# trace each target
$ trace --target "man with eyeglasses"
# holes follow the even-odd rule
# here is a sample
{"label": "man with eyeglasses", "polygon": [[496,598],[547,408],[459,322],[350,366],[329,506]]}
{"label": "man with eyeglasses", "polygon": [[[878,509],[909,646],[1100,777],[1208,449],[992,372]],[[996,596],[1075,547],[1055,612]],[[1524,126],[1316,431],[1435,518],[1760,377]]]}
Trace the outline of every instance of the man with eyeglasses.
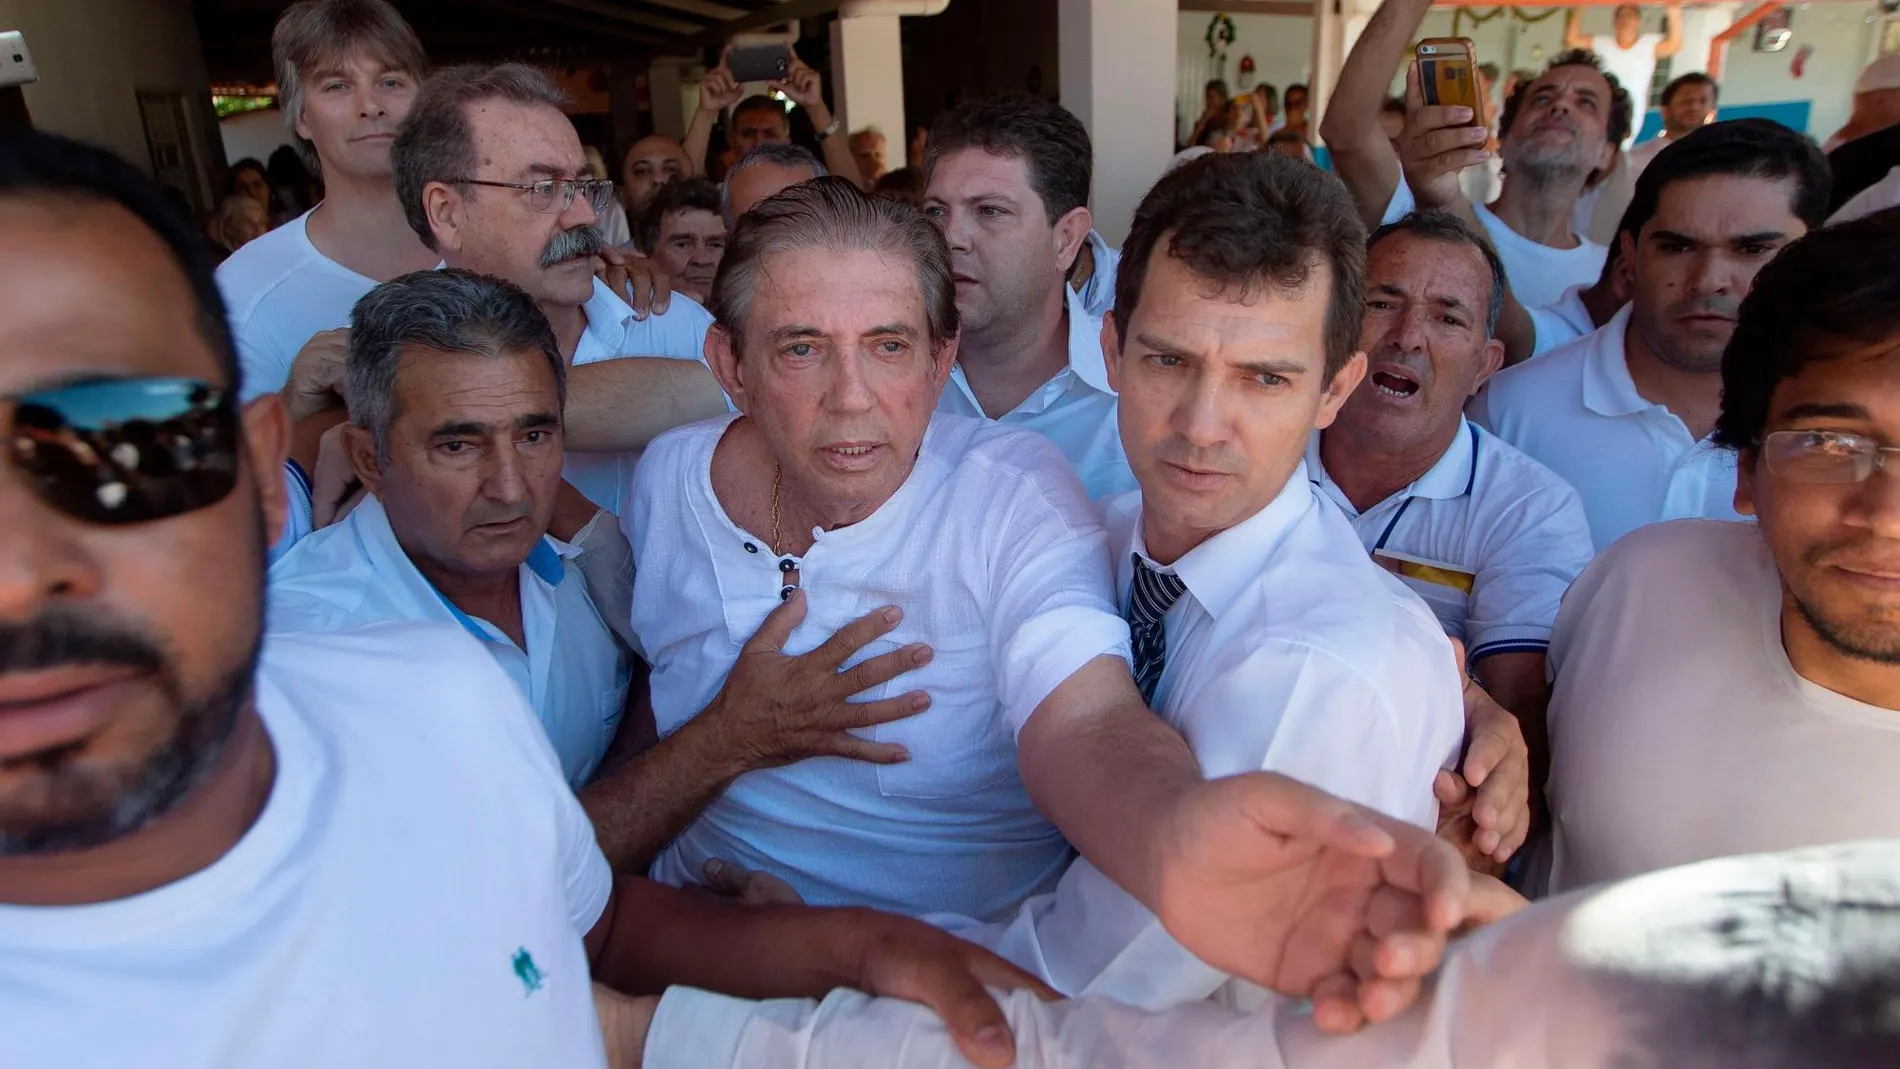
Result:
{"label": "man with eyeglasses", "polygon": [[1617,239],[1631,278],[1631,302],[1600,329],[1496,375],[1468,408],[1469,418],[1569,481],[1581,497],[1595,547],[1599,552],[1635,528],[1662,520],[1690,517],[1734,519],[1735,459],[1707,443],[1720,405],[1722,354],[1736,328],[1736,311],[1758,272],[1789,242],[1823,223],[1830,182],[1825,161],[1807,138],[1775,122],[1750,119],[1704,126],[1663,150],[1640,176]]}
{"label": "man with eyeglasses", "polygon": [[[1556,824],[1549,887],[1558,891],[1712,857],[1900,835],[1900,574],[1900,268],[1900,209],[1815,232],[1791,245],[1755,279],[1720,368],[1721,405],[1712,440],[1739,464],[1735,507],[1757,524],[1686,519],[1637,530],[1595,560],[1564,600],[1550,651],[1556,682],[1549,715],[1554,762],[1548,792]],[[1661,153],[1648,176],[1699,134]]]}
{"label": "man with eyeglasses", "polygon": [[[568,98],[543,72],[519,63],[491,67],[465,66],[440,70],[423,85],[391,151],[397,192],[409,225],[449,266],[496,276],[520,286],[536,300],[552,326],[561,356],[576,366],[637,354],[701,362],[710,316],[687,297],[672,302],[666,313],[641,317],[594,274],[594,259],[605,247],[596,216],[612,196],[611,182],[583,178],[586,163],[579,137],[562,109]],[[617,513],[622,489],[631,474],[630,453],[571,455],[565,470],[566,480],[599,507]]]}
{"label": "man with eyeglasses", "polygon": [[[628,999],[678,982],[747,994],[822,995],[841,983],[930,1004],[954,1024],[971,1059],[1000,1068],[1013,1054],[1003,1019],[983,987],[1018,987],[1028,978],[982,951],[915,921],[858,910],[720,906],[610,869],[539,725],[506,674],[457,626],[389,623],[333,635],[263,634],[265,548],[285,518],[279,478],[288,429],[281,400],[265,396],[239,409],[241,373],[202,237],[147,178],[102,150],[42,135],[0,140],[0,323],[0,655],[0,1065],[80,1067],[332,1066],[619,1067],[638,1057],[621,1039]],[[116,294],[112,316],[99,316],[99,292]]]}

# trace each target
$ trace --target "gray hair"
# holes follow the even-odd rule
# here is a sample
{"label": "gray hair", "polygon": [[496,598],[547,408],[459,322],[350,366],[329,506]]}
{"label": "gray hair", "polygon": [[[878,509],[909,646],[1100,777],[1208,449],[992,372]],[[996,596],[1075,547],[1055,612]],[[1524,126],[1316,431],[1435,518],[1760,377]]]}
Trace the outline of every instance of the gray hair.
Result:
{"label": "gray hair", "polygon": [[544,105],[561,110],[571,101],[544,71],[524,64],[508,63],[495,66],[465,65],[444,69],[425,81],[391,148],[391,162],[395,187],[407,221],[427,248],[437,250],[437,242],[427,216],[422,193],[430,183],[449,184],[465,195],[470,191],[466,181],[477,167],[473,133],[468,116],[469,105],[495,99],[521,105]]}
{"label": "gray hair", "polygon": [[377,287],[358,301],[351,313],[346,384],[350,421],[372,433],[380,459],[388,461],[388,430],[399,413],[397,402],[397,377],[402,355],[409,346],[417,346],[446,353],[493,357],[529,351],[542,353],[550,366],[563,410],[566,397],[566,362],[561,356],[550,324],[532,297],[519,287],[503,279],[458,269],[414,271]]}
{"label": "gray hair", "polygon": [[938,346],[956,336],[959,323],[949,251],[942,230],[906,202],[864,193],[853,182],[833,175],[799,183],[773,196],[742,216],[730,238],[706,305],[718,325],[732,335],[734,352],[742,352],[741,337],[766,256],[815,248],[838,251],[861,250],[896,253],[914,263],[931,346]]}
{"label": "gray hair", "polygon": [[741,156],[728,170],[721,186],[721,215],[730,231],[735,225],[731,204],[730,190],[733,180],[746,169],[762,165],[774,165],[789,168],[809,168],[815,177],[823,177],[829,173],[824,164],[806,148],[790,142],[762,142]]}
{"label": "gray hair", "polygon": [[428,57],[415,33],[387,0],[302,0],[285,10],[275,25],[271,38],[272,57],[281,111],[300,156],[312,171],[320,174],[320,163],[313,143],[297,134],[296,126],[302,115],[307,77],[358,49],[370,51],[395,70],[407,71],[420,81],[429,73]]}
{"label": "gray hair", "polygon": [[1384,239],[1397,233],[1411,233],[1420,237],[1448,244],[1471,246],[1478,250],[1488,266],[1490,277],[1489,299],[1485,323],[1487,338],[1494,337],[1503,306],[1507,285],[1506,275],[1500,258],[1486,237],[1473,229],[1453,213],[1440,209],[1420,209],[1379,227],[1367,239],[1368,252]]}

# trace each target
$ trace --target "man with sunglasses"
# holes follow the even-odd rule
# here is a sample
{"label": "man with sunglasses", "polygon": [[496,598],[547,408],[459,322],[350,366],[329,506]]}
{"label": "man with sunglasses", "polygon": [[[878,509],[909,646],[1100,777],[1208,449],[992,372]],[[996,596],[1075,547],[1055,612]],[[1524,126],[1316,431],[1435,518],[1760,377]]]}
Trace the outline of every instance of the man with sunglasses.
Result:
{"label": "man with sunglasses", "polygon": [[[519,63],[490,67],[460,66],[433,74],[418,95],[391,151],[397,193],[409,225],[427,246],[440,252],[447,266],[493,275],[518,285],[534,298],[552,326],[561,356],[576,366],[637,354],[701,362],[711,316],[689,299],[675,300],[665,314],[640,317],[594,274],[594,259],[606,245],[595,223],[612,194],[611,182],[584,178],[586,162],[578,135],[562,109],[568,98],[544,73]],[[635,454],[597,454],[569,457],[565,478],[598,506],[616,514]]]}
{"label": "man with sunglasses", "polygon": [[[1550,648],[1555,684],[1549,715],[1553,762],[1548,792],[1555,824],[1551,890],[1563,890],[1708,858],[1900,834],[1900,568],[1900,269],[1900,209],[1815,232],[1788,247],[1756,277],[1720,366],[1722,400],[1713,440],[1739,463],[1736,509],[1758,523],[1685,519],[1636,530],[1596,559],[1566,595]],[[1646,178],[1700,131],[1662,153]]]}
{"label": "man with sunglasses", "polygon": [[[264,550],[285,517],[278,468],[288,432],[281,399],[266,396],[238,409],[239,364],[201,238],[147,179],[104,151],[41,135],[0,141],[0,322],[0,713],[0,1065],[81,1067],[600,1066],[628,1064],[612,1028],[627,1004],[613,990],[645,994],[679,982],[755,995],[820,995],[843,983],[928,1003],[952,1021],[979,1065],[1005,1066],[1013,1052],[1000,1014],[981,985],[1014,987],[1027,979],[987,954],[917,922],[858,910],[718,906],[640,879],[613,876],[534,716],[495,662],[454,625],[387,624],[335,635],[263,635]],[[97,293],[118,294],[111,316],[99,316]]]}

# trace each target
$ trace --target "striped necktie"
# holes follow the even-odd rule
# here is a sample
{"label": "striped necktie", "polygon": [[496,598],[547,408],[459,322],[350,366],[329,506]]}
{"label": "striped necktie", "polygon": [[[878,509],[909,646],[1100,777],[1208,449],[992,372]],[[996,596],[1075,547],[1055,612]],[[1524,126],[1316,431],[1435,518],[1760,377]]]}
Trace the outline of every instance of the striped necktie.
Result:
{"label": "striped necktie", "polygon": [[1134,677],[1143,700],[1152,707],[1156,688],[1165,666],[1166,652],[1166,636],[1163,618],[1185,590],[1184,581],[1176,574],[1161,572],[1136,555],[1134,578],[1126,615],[1130,625],[1134,656]]}

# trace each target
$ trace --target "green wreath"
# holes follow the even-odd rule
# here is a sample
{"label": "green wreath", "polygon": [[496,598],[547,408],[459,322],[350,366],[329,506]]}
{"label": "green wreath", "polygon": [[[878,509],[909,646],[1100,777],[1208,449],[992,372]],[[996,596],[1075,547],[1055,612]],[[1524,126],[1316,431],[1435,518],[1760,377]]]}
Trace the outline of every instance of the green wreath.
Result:
{"label": "green wreath", "polygon": [[1225,13],[1216,13],[1210,21],[1204,37],[1209,49],[1210,58],[1221,55],[1225,47],[1234,43],[1237,38],[1236,27],[1231,17]]}

